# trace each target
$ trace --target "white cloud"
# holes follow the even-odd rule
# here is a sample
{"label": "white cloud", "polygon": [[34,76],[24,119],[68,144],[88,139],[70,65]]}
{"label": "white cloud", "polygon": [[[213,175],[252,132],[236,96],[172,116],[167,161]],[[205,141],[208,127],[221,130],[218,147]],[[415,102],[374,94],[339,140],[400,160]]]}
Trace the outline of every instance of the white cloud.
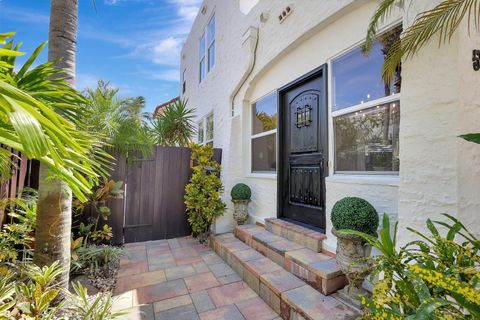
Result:
{"label": "white cloud", "polygon": [[179,58],[182,44],[182,40],[174,37],[171,37],[164,39],[157,43],[158,44],[153,44],[152,51],[152,55],[153,53],[152,59],[156,64],[167,65],[178,65]]}
{"label": "white cloud", "polygon": [[7,5],[1,2],[0,5],[1,17],[7,20],[13,20],[17,22],[21,22],[43,24],[49,24],[49,13],[46,14],[37,10],[33,10],[28,8],[23,7],[19,7]]}
{"label": "white cloud", "polygon": [[167,69],[169,70],[164,70],[156,73],[152,73],[151,76],[153,79],[160,80],[168,81],[173,82],[178,82],[179,80],[179,70],[177,69]]}
{"label": "white cloud", "polygon": [[102,78],[98,76],[93,74],[85,73],[77,73],[76,82],[76,86],[77,90],[82,91],[86,89],[87,88],[96,88],[98,81]]}

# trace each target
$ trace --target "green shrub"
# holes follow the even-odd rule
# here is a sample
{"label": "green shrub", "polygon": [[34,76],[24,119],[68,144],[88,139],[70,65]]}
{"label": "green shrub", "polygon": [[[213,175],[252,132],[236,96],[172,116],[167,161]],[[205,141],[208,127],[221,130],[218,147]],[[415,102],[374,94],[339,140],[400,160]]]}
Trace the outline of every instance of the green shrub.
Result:
{"label": "green shrub", "polygon": [[231,193],[232,200],[250,200],[251,196],[251,190],[249,186],[243,183],[238,183],[232,188]]}
{"label": "green shrub", "polygon": [[212,223],[215,219],[223,214],[226,206],[220,197],[223,189],[221,180],[219,176],[221,167],[220,164],[212,160],[213,152],[213,148],[209,145],[202,146],[191,144],[190,146],[192,154],[191,158],[195,163],[190,181],[186,186],[184,198],[188,216],[188,220],[191,226],[194,235],[198,237],[200,242],[206,241]]}
{"label": "green shrub", "polygon": [[[350,230],[338,231],[342,234],[351,234],[363,237],[368,243],[378,249],[381,254],[373,257],[373,270],[370,279],[374,285],[371,298],[363,297],[361,301],[364,307],[363,319],[480,319],[480,242],[458,219],[444,213],[445,221],[432,221],[428,218],[426,224],[430,234],[406,228],[418,237],[397,250],[396,241],[398,222],[395,226],[392,236],[389,217],[385,213],[380,233],[380,239],[361,232]],[[443,236],[437,226],[441,226],[445,232]]]}
{"label": "green shrub", "polygon": [[57,279],[62,274],[62,267],[57,261],[50,266],[45,266],[41,268],[30,263],[16,266],[15,272],[9,271],[4,275],[0,272],[0,319],[17,319],[48,320],[72,319],[93,320],[107,320],[118,319],[125,315],[124,311],[113,312],[111,294],[103,292],[93,296],[88,296],[86,289],[79,284],[73,284],[75,293],[69,293],[58,287]]}
{"label": "green shrub", "polygon": [[374,207],[366,200],[356,197],[347,197],[338,201],[332,208],[331,219],[333,225],[336,230],[348,229],[363,232],[370,235],[376,234],[379,221],[378,214]]}

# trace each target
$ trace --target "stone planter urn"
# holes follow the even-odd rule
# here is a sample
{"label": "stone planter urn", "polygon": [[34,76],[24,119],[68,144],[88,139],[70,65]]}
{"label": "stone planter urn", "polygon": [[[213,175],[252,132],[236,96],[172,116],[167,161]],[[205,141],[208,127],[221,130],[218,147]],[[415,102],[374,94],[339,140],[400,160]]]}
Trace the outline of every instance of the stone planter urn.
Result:
{"label": "stone planter urn", "polygon": [[338,234],[335,229],[332,229],[332,233],[337,237],[336,262],[339,267],[347,278],[351,289],[355,288],[355,289],[360,290],[363,282],[370,272],[371,270],[371,265],[365,258],[369,256],[372,248],[364,239],[356,235],[348,235]]}
{"label": "stone planter urn", "polygon": [[243,225],[248,218],[248,204],[250,201],[251,195],[251,191],[250,187],[242,183],[238,183],[232,188],[231,193],[232,201],[234,204],[234,210],[233,217],[235,221],[236,221],[238,225]]}
{"label": "stone planter urn", "polygon": [[248,218],[248,204],[251,200],[231,200],[234,204],[234,210],[233,217],[237,223],[239,225],[243,225],[246,221]]}
{"label": "stone planter urn", "polygon": [[333,227],[331,232],[337,237],[336,260],[337,264],[348,280],[348,285],[338,292],[340,298],[360,308],[361,306],[360,300],[361,296],[370,295],[367,291],[362,288],[362,283],[371,271],[371,261],[365,258],[370,257],[371,247],[361,236],[352,233],[348,234],[339,233],[337,230],[346,230],[355,231],[375,237],[378,225],[378,214],[374,207],[364,199],[353,197],[348,197],[340,200],[333,206],[331,214],[331,219]]}

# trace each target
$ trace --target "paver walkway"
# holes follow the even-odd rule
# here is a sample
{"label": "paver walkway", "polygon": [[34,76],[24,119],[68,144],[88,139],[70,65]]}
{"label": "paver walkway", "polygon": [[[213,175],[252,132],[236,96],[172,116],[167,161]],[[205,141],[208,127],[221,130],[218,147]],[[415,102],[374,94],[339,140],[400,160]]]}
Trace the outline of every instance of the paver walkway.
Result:
{"label": "paver walkway", "polygon": [[208,246],[200,245],[197,240],[189,237],[130,244],[124,245],[129,255],[122,259],[116,286],[114,309],[132,308],[127,319],[178,320],[218,320],[222,319],[235,320],[240,319],[265,320],[280,319],[276,313],[215,253]]}

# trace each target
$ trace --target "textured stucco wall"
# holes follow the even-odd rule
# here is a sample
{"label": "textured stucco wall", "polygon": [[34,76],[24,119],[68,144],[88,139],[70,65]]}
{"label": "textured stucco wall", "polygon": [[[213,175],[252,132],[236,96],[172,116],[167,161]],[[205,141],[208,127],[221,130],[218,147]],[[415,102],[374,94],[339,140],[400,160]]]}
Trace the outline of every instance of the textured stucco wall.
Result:
{"label": "textured stucco wall", "polygon": [[[224,199],[228,206],[227,212],[215,224],[215,232],[229,231],[234,226],[229,191],[236,182],[244,182],[252,187],[253,195],[250,210],[253,221],[276,215],[276,176],[272,175],[259,177],[250,174],[250,103],[328,61],[333,57],[361,43],[370,17],[379,2],[366,0],[348,1],[271,1],[261,0],[245,15],[239,9],[239,0],[231,1],[205,0],[206,13],[198,16],[182,51],[181,72],[187,68],[187,90],[185,96],[200,118],[213,110],[215,121],[214,146],[223,149],[223,166],[222,177],[225,188]],[[480,131],[480,72],[475,73],[471,66],[471,49],[480,48],[479,34],[473,32],[469,38],[464,25],[448,44],[439,49],[434,40],[417,55],[403,64],[402,75],[400,149],[400,177],[344,177],[333,174],[333,146],[332,121],[329,117],[330,177],[326,179],[327,199],[327,233],[326,248],[334,251],[335,239],[330,233],[330,211],[335,201],[345,196],[360,196],[370,201],[380,213],[387,212],[400,222],[399,241],[403,243],[412,237],[405,229],[406,225],[422,230],[427,217],[438,218],[440,212],[448,212],[461,218],[477,233],[480,228],[480,147],[457,138],[462,133]],[[216,15],[217,30],[216,45],[216,65],[203,82],[198,84],[198,49],[200,36],[214,11]],[[234,99],[235,114],[231,116],[231,94],[246,71],[251,54],[252,42],[245,41],[244,33],[252,26],[258,29],[258,44],[255,67]],[[407,3],[408,12],[398,11],[387,24],[402,20],[405,27],[410,24],[417,13],[439,2],[431,0]],[[293,12],[283,23],[278,22],[278,14],[288,5],[292,5]]]}

